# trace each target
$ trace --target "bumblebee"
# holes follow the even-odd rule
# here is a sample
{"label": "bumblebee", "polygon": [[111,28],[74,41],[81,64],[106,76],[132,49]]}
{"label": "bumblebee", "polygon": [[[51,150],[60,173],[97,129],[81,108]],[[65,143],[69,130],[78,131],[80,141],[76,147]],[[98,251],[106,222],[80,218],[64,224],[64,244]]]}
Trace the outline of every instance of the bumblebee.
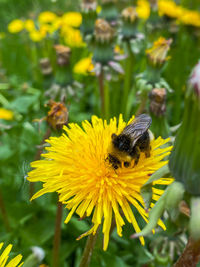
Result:
{"label": "bumblebee", "polygon": [[150,116],[146,114],[142,114],[135,117],[133,121],[123,129],[123,131],[118,135],[113,133],[111,137],[112,139],[107,159],[114,169],[119,169],[117,168],[122,167],[122,162],[125,167],[129,167],[133,159],[135,159],[134,165],[137,165],[140,157],[140,152],[144,152],[146,157],[150,157],[150,149],[151,151],[150,142],[150,138],[148,130],[151,124],[152,120]]}

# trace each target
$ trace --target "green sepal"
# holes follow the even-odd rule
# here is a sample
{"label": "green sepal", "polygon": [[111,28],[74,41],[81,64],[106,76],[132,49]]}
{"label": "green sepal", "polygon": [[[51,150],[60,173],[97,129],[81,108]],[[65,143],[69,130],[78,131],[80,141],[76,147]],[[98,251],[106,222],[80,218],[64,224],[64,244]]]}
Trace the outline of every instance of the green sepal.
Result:
{"label": "green sepal", "polygon": [[152,183],[157,180],[158,180],[163,177],[169,174],[169,169],[168,165],[166,165],[162,167],[153,174],[152,174],[150,178],[141,188],[140,192],[144,201],[145,205],[145,208],[148,210],[152,201]]}
{"label": "green sepal", "polygon": [[200,240],[200,197],[192,197],[191,200],[191,215],[189,223],[189,228],[190,234],[192,238],[192,239],[196,240]]}

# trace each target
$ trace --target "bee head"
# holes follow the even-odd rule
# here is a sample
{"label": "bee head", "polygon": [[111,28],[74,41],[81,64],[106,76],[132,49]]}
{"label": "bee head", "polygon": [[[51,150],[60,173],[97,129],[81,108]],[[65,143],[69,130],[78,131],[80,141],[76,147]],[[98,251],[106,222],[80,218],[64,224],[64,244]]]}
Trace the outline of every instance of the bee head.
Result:
{"label": "bee head", "polygon": [[131,141],[129,137],[127,135],[121,134],[117,136],[116,134],[112,134],[112,142],[115,148],[119,150],[119,151],[128,152],[129,152],[131,145]]}

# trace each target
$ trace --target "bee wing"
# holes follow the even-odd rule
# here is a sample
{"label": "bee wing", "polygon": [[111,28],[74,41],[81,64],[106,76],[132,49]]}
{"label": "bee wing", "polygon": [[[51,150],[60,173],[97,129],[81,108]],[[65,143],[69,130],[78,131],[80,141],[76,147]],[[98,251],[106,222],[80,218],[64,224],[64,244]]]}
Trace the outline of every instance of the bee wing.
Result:
{"label": "bee wing", "polygon": [[121,134],[127,135],[130,136],[130,137],[132,141],[132,147],[134,146],[137,141],[142,135],[143,133],[147,131],[151,124],[152,120],[150,116],[146,114],[142,114],[138,116],[134,118],[134,119],[130,124],[125,127]]}

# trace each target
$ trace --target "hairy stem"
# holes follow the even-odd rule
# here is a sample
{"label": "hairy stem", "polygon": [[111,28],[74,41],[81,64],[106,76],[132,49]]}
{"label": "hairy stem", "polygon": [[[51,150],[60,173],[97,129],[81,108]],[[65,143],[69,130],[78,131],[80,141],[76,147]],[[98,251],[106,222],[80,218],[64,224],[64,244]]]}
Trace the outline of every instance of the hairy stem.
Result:
{"label": "hairy stem", "polygon": [[131,43],[127,42],[127,48],[128,56],[126,60],[125,71],[124,86],[123,90],[122,103],[122,112],[124,115],[126,120],[127,114],[127,104],[130,90],[132,86],[132,82],[133,64],[134,56],[131,50],[130,44]]}
{"label": "hairy stem", "polygon": [[196,267],[198,262],[200,261],[200,240],[196,241],[195,241],[190,238],[188,241],[187,245],[182,254],[178,260],[174,265],[174,267]]}
{"label": "hairy stem", "polygon": [[104,86],[104,71],[102,67],[101,70],[101,71],[98,77],[99,87],[100,94],[101,104],[101,109],[102,117],[105,118],[105,94],[104,89],[105,91]]}
{"label": "hairy stem", "polygon": [[53,245],[53,255],[52,266],[54,267],[58,267],[59,265],[59,253],[60,249],[61,231],[62,213],[62,203],[58,201],[57,204],[57,211],[56,218],[55,231]]}
{"label": "hairy stem", "polygon": [[98,229],[95,235],[91,234],[90,236],[89,234],[86,244],[81,260],[80,265],[79,267],[88,267],[90,263],[91,259],[91,258],[95,244],[97,239],[98,233],[99,232]]}

